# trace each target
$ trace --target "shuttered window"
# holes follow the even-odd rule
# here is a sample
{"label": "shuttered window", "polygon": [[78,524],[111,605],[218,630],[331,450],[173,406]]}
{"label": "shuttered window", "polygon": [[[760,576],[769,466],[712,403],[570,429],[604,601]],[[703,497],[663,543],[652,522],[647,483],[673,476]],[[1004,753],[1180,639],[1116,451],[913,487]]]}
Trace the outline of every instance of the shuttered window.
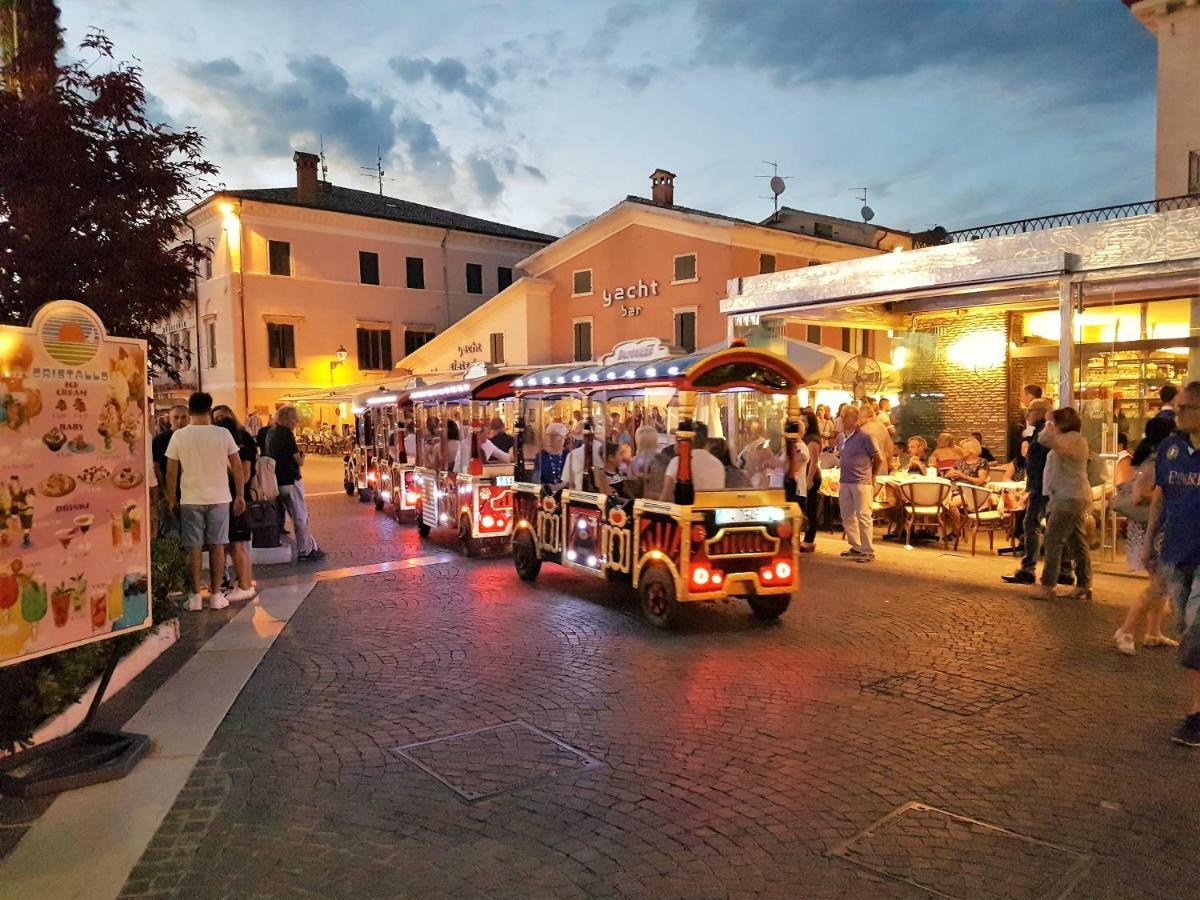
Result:
{"label": "shuttered window", "polygon": [[358,366],[361,371],[381,371],[390,370],[392,365],[391,338],[390,330],[381,328],[372,328],[358,327],[357,332]]}

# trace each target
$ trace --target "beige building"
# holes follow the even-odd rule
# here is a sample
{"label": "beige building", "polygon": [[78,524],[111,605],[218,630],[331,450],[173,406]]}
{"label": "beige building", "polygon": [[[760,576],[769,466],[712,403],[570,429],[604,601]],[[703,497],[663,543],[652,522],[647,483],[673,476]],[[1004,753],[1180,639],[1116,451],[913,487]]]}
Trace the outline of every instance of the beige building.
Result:
{"label": "beige building", "polygon": [[1156,197],[1161,198],[1200,193],[1200,0],[1124,0],[1133,13],[1157,38],[1158,50],[1156,169]]}
{"label": "beige building", "polygon": [[[160,405],[200,387],[244,415],[251,409],[269,411],[286,395],[366,381],[390,373],[397,362],[520,278],[516,263],[553,241],[551,236],[370,192],[340,187],[318,179],[318,157],[297,151],[295,187],[219,191],[187,213],[197,239],[211,248],[212,256],[197,275],[196,300],[161,327],[176,353],[183,385],[156,378],[156,399]],[[348,410],[314,407],[304,411],[319,419],[348,415]]]}

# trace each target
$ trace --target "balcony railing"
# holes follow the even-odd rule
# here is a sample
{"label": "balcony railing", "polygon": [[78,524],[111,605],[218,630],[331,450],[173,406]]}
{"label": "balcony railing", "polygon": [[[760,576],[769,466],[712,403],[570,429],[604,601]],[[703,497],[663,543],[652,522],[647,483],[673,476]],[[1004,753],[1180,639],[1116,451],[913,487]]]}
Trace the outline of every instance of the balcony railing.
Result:
{"label": "balcony railing", "polygon": [[1200,194],[1190,194],[1180,196],[1090,209],[1017,220],[947,232],[936,229],[915,235],[914,248],[918,248],[970,241],[983,238],[1000,237],[1050,229],[1099,222],[1186,208],[1200,207]]}

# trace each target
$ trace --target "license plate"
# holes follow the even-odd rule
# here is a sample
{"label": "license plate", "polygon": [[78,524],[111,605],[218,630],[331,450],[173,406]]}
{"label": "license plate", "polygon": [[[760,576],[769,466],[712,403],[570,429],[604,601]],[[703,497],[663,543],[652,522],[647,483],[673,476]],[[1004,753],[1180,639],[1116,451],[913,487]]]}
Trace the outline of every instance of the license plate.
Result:
{"label": "license plate", "polygon": [[514,485],[515,477],[511,475],[503,475],[494,477],[494,484],[497,486],[501,486],[505,487]]}
{"label": "license plate", "polygon": [[782,521],[785,516],[783,509],[776,507],[754,507],[752,508],[724,508],[715,510],[715,520],[718,525],[743,523],[776,522]]}

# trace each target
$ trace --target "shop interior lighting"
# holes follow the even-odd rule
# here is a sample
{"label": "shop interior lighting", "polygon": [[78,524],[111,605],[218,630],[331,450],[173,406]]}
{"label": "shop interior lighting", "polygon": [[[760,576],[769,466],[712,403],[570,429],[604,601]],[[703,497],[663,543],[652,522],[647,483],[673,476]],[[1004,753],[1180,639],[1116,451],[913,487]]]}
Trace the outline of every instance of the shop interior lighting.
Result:
{"label": "shop interior lighting", "polygon": [[395,394],[387,394],[383,395],[370,397],[366,400],[367,405],[374,406],[394,403],[398,400],[398,396]]}

